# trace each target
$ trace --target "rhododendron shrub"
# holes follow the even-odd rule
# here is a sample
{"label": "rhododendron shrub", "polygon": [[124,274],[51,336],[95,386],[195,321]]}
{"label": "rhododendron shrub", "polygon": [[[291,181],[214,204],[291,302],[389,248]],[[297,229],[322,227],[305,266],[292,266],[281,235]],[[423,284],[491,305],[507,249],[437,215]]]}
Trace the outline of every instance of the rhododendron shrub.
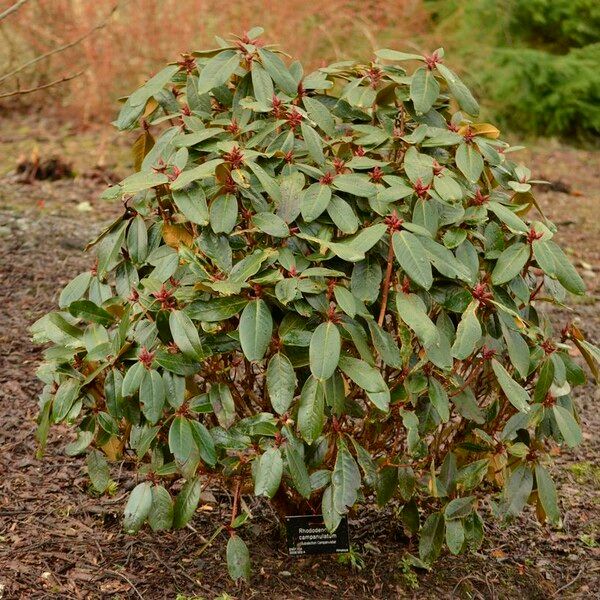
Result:
{"label": "rhododendron shrub", "polygon": [[593,368],[598,352],[573,325],[555,334],[539,307],[545,302],[561,304],[569,294],[584,294],[584,284],[553,238],[557,228],[542,214],[533,194],[529,169],[517,163],[495,126],[477,120],[478,103],[437,51],[427,56],[382,49],[373,62],[342,61],[308,74],[279,51],[260,42],[258,28],[213,50],[193,53],[166,67],[128,97],[115,123],[121,130],[140,130],[134,145],[135,172],[103,194],[104,199],[122,202],[124,212],[91,243],[97,259],[62,290],[58,308],[32,326],[36,342],[51,342],[38,375],[46,385],[40,397],[39,440],[43,448],[50,423],[66,422],[78,430],[68,454],[86,453],[92,488],[101,493],[111,486],[111,462],[128,460],[137,477],[125,509],[124,529],[134,533],[147,523],[154,531],[185,526],[193,517],[203,487],[223,485],[233,496],[231,520],[215,524],[228,534],[227,557],[232,578],[249,576],[248,552],[239,532],[247,517],[243,494],[269,497],[281,511],[322,514],[330,531],[357,504],[397,502],[401,524],[419,539],[420,559],[432,563],[445,544],[453,554],[478,547],[483,537],[482,504],[489,502],[498,516],[517,515],[529,501],[542,521],[560,523],[556,491],[547,467],[556,445],[576,446],[582,439],[571,390],[584,381],[584,372],[568,352],[576,346]]}

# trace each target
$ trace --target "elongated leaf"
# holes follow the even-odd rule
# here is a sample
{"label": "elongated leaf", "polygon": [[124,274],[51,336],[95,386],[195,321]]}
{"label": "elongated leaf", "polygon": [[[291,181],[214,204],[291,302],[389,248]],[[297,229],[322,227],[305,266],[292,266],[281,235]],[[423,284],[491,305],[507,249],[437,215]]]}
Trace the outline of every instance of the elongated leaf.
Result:
{"label": "elongated leaf", "polygon": [[419,556],[424,562],[430,564],[439,556],[444,541],[445,531],[445,521],[442,513],[436,512],[428,516],[420,532],[419,547]]}
{"label": "elongated leaf", "polygon": [[295,372],[292,364],[285,354],[278,352],[270,360],[267,368],[266,383],[272,405],[275,411],[279,414],[283,414],[288,410],[292,403],[294,396],[297,382]]}
{"label": "elongated leaf", "polygon": [[529,403],[530,399],[529,395],[526,390],[517,383],[497,360],[493,359],[492,362],[492,367],[500,386],[508,399],[518,411],[526,413],[530,411]]}
{"label": "elongated leaf", "polygon": [[179,310],[175,310],[170,313],[169,320],[169,324],[172,336],[175,343],[185,356],[197,360],[202,360],[205,355],[196,327],[188,315]]}
{"label": "elongated leaf", "polygon": [[439,72],[446,81],[450,92],[456,99],[461,109],[474,116],[477,116],[479,112],[479,105],[469,90],[454,72],[443,64],[437,64],[436,66]]}
{"label": "elongated leaf", "polygon": [[163,486],[154,486],[152,489],[152,502],[148,517],[148,522],[153,531],[161,531],[170,529],[172,527],[174,514],[174,507],[173,502],[169,493]]}
{"label": "elongated leaf", "polygon": [[323,151],[323,143],[321,138],[317,132],[305,121],[302,121],[301,126],[302,135],[308,150],[308,152],[311,157],[318,165],[322,165],[325,161],[325,157]]}
{"label": "elongated leaf", "polygon": [[177,496],[174,507],[173,527],[177,528],[183,528],[192,518],[200,500],[201,488],[201,482],[198,477],[194,477],[187,481]]}
{"label": "elongated leaf", "polygon": [[150,511],[152,503],[152,488],[150,482],[144,482],[137,485],[132,491],[130,495],[124,511],[124,528],[127,533],[136,533],[141,527],[146,520]]}
{"label": "elongated leaf", "polygon": [[296,445],[288,443],[285,444],[285,455],[288,468],[295,488],[302,497],[307,498],[310,496],[312,488],[311,487],[308,471],[302,455],[300,453]]}
{"label": "elongated leaf", "polygon": [[250,578],[251,568],[250,558],[248,549],[245,543],[237,534],[233,534],[228,540],[226,553],[228,570],[230,576],[232,580],[237,581],[239,578],[248,580]]}
{"label": "elongated leaf", "polygon": [[478,303],[474,300],[469,305],[463,315],[457,328],[455,341],[452,350],[453,357],[462,360],[471,355],[476,349],[482,335],[482,329],[476,314]]}
{"label": "elongated leaf", "polygon": [[341,337],[337,326],[331,322],[327,322],[319,325],[312,335],[309,349],[310,365],[311,371],[314,377],[319,380],[324,380],[330,378],[333,374],[338,364],[341,348]]}
{"label": "elongated leaf", "polygon": [[432,70],[425,68],[418,68],[413,75],[410,86],[410,97],[413,102],[414,107],[417,114],[422,114],[428,112],[439,95],[440,89],[439,84],[436,79]]}
{"label": "elongated leaf", "polygon": [[324,394],[322,386],[317,379],[311,376],[306,382],[302,388],[298,413],[298,424],[300,432],[304,440],[310,445],[320,436],[323,429],[325,419],[324,408]]}
{"label": "elongated leaf", "polygon": [[362,360],[347,356],[342,356],[339,360],[339,366],[346,376],[348,377],[361,388],[366,391],[369,398],[378,409],[388,412],[389,408],[390,394],[389,389],[382,376],[378,370]]}
{"label": "elongated leaf", "polygon": [[247,359],[251,361],[257,360],[261,360],[264,356],[271,339],[273,324],[271,314],[267,305],[262,299],[256,299],[247,304],[242,313],[240,320],[239,327],[240,341],[242,349]]}
{"label": "elongated leaf", "polygon": [[331,478],[332,489],[333,493],[333,504],[335,511],[339,514],[343,514],[355,504],[361,483],[361,478],[359,468],[344,442],[340,440],[338,443],[336,460]]}
{"label": "elongated leaf", "polygon": [[432,404],[443,422],[447,422],[449,419],[450,411],[450,407],[447,393],[440,382],[435,377],[429,377],[429,397]]}
{"label": "elongated leaf", "polygon": [[325,211],[331,199],[331,189],[329,186],[318,183],[314,183],[308,188],[304,192],[301,199],[301,211],[303,219],[308,222],[314,221],[317,218]]}
{"label": "elongated leaf", "polygon": [[563,407],[559,405],[553,405],[552,410],[559,429],[565,441],[569,447],[575,447],[581,443],[583,439],[580,427],[571,413]]}
{"label": "elongated leaf", "polygon": [[481,176],[484,166],[483,158],[474,146],[473,144],[461,143],[457,148],[455,160],[456,160],[456,165],[470,183],[476,183]]}
{"label": "elongated leaf", "polygon": [[508,247],[500,256],[492,272],[492,283],[495,285],[501,285],[511,280],[519,274],[526,264],[530,254],[529,246],[521,242],[517,242]]}
{"label": "elongated leaf", "polygon": [[541,464],[536,464],[535,469],[535,477],[539,499],[541,503],[547,518],[550,523],[555,526],[559,525],[561,521],[556,489],[555,485],[547,470]]}
{"label": "elongated leaf", "polygon": [[432,288],[433,280],[431,265],[426,252],[418,237],[407,231],[395,232],[392,236],[392,242],[394,253],[399,264],[409,277],[416,283],[425,289]]}
{"label": "elongated leaf", "polygon": [[276,493],[280,483],[283,471],[283,462],[280,450],[274,447],[270,447],[260,456],[255,472],[255,479],[254,494],[257,496],[265,496],[272,498]]}
{"label": "elongated leaf", "polygon": [[97,492],[102,493],[106,490],[110,482],[110,472],[107,460],[104,454],[98,450],[94,450],[88,454],[87,461],[87,470],[93,487]]}

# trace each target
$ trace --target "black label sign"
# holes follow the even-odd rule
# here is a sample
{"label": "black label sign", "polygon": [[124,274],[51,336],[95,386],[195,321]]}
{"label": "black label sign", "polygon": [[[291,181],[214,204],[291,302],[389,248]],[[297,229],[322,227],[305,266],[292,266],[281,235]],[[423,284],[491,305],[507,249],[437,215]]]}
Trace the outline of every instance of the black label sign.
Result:
{"label": "black label sign", "polygon": [[349,552],[349,545],[348,521],[347,517],[343,517],[335,533],[330,533],[325,526],[322,515],[304,515],[302,516],[286,516],[286,520],[288,551],[291,556],[297,556]]}

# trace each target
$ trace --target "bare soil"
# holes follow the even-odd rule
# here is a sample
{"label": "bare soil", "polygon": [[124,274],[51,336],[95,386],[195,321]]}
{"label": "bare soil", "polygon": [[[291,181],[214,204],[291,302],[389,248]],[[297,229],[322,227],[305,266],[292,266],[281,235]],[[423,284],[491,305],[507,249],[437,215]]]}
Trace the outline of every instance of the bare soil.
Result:
{"label": "bare soil", "polygon": [[[118,485],[115,495],[98,497],[89,492],[82,458],[65,456],[64,447],[73,434],[60,426],[51,433],[45,459],[36,460],[34,431],[40,385],[34,374],[43,349],[30,343],[27,327],[55,305],[61,286],[91,264],[91,257],[81,251],[87,242],[121,207],[96,200],[105,183],[97,174],[98,155],[92,142],[98,132],[79,136],[65,128],[55,138],[44,123],[9,134],[8,122],[0,120],[0,147],[3,151],[0,174],[8,172],[21,154],[60,155],[73,162],[78,176],[73,180],[18,182],[9,174],[0,180],[0,598],[122,599],[229,598],[335,599],[448,598],[596,598],[600,587],[600,456],[598,391],[589,383],[577,395],[586,443],[559,456],[553,472],[558,481],[564,520],[561,530],[540,525],[530,510],[509,526],[488,520],[485,543],[477,554],[457,557],[444,556],[430,572],[412,570],[405,559],[407,552],[417,553],[413,541],[403,537],[391,508],[381,514],[365,507],[350,519],[351,538],[360,569],[341,563],[335,555],[296,560],[286,556],[284,535],[273,511],[264,503],[245,497],[254,516],[246,531],[255,570],[250,584],[235,586],[228,578],[224,561],[226,537],[222,533],[206,545],[228,512],[229,496],[219,489],[206,496],[189,527],[173,533],[126,535],[121,530],[121,510],[132,483],[126,470],[112,473]],[[589,294],[575,303],[573,311],[551,310],[557,324],[576,319],[594,344],[600,342],[600,315],[597,302],[600,291],[600,170],[598,154],[553,145],[524,152],[523,161],[532,165],[535,176],[553,182],[538,195],[546,214],[561,227],[560,237],[589,285]],[[101,134],[108,142],[103,169],[127,164],[114,158],[126,156],[122,145],[114,145],[109,134]]]}

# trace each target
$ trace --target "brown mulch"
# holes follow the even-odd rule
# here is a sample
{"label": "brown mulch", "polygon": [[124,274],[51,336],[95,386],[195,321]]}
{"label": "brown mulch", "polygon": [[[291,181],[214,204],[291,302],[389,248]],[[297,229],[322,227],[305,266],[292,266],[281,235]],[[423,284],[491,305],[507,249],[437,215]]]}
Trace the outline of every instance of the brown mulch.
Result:
{"label": "brown mulch", "polygon": [[[121,510],[132,483],[126,471],[112,473],[118,485],[114,496],[96,497],[89,491],[82,459],[66,457],[63,450],[72,433],[62,427],[53,429],[44,460],[36,460],[34,435],[37,397],[41,387],[34,374],[42,349],[29,343],[28,325],[54,306],[59,290],[72,277],[90,265],[91,258],[81,252],[84,244],[119,208],[96,200],[98,182],[80,178],[73,181],[38,182],[28,185],[0,181],[0,598],[173,598],[179,595],[212,599],[225,592],[236,598],[497,598],[594,598],[600,577],[600,493],[598,392],[589,384],[578,395],[586,444],[559,457],[554,471],[559,484],[565,526],[560,530],[540,526],[530,510],[509,527],[488,520],[486,542],[475,556],[443,557],[431,572],[411,571],[402,560],[407,552],[416,552],[413,543],[402,536],[392,509],[380,514],[364,509],[351,520],[351,540],[365,567],[355,571],[332,556],[295,560],[287,557],[282,529],[267,505],[246,498],[254,517],[246,532],[255,571],[250,584],[238,587],[229,581],[224,562],[225,536],[219,534],[211,545],[205,546],[228,510],[228,497],[215,491],[214,497],[207,497],[188,528],[172,533],[125,535],[121,529]],[[589,171],[596,154],[558,148],[532,155],[536,175],[565,184],[546,187],[540,198],[550,217],[562,225],[560,238],[571,250],[590,287],[590,294],[576,305],[573,314],[553,310],[557,323],[576,317],[594,343],[600,342],[600,318],[595,301],[600,288],[600,249],[598,245],[600,188],[598,168]]]}

